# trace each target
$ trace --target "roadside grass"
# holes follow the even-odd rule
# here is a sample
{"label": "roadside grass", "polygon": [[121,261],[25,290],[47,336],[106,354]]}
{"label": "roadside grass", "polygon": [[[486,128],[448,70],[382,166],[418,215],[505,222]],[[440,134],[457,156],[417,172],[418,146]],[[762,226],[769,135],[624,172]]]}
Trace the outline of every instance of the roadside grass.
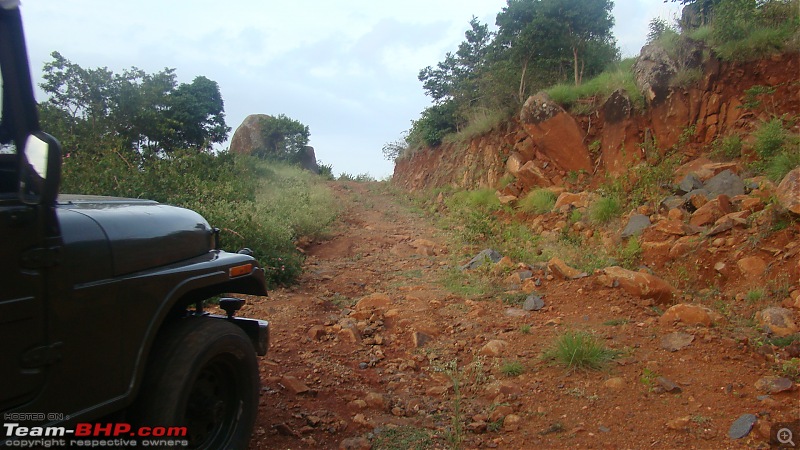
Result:
{"label": "roadside grass", "polygon": [[384,427],[375,430],[372,442],[372,450],[426,450],[434,447],[434,442],[431,434],[427,429],[411,426],[400,426],[396,427]]}
{"label": "roadside grass", "polygon": [[519,200],[517,207],[520,210],[527,213],[536,214],[544,214],[552,210],[556,202],[557,198],[554,192],[546,189],[535,189],[526,194],[526,196]]}
{"label": "roadside grass", "polygon": [[583,331],[567,331],[557,337],[550,347],[545,350],[541,357],[544,360],[548,360],[565,367],[568,372],[580,370],[601,370],[606,364],[617,356],[618,352],[607,348],[591,333]]}

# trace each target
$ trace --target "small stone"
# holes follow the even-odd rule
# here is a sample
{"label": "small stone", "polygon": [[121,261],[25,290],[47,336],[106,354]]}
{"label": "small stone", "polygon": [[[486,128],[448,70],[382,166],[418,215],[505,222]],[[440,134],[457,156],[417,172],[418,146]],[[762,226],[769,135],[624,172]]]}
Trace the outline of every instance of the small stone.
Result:
{"label": "small stone", "polygon": [[699,325],[709,327],[713,323],[721,319],[720,315],[703,306],[683,303],[670,307],[659,319],[659,323],[664,326],[670,325],[675,322],[679,322],[685,325],[695,326]]}
{"label": "small stone", "polygon": [[280,383],[288,390],[297,395],[309,392],[310,388],[293,376],[287,376],[289,375],[281,377]]}
{"label": "small stone", "polygon": [[528,311],[538,311],[542,309],[545,305],[543,300],[538,294],[532,294],[528,296],[523,305],[523,310]]}
{"label": "small stone", "polygon": [[694,339],[694,335],[686,333],[680,332],[675,332],[669,334],[662,337],[661,342],[661,347],[666,350],[673,352],[680,350],[688,346],[692,343]]}
{"label": "small stone", "polygon": [[774,394],[786,391],[791,390],[794,384],[790,378],[773,376],[769,376],[759,379],[755,384],[755,388],[760,391],[772,394]]}
{"label": "small stone", "polygon": [[728,433],[729,438],[734,439],[740,439],[748,435],[757,421],[757,417],[752,414],[744,414],[735,421],[730,427]]}
{"label": "small stone", "polygon": [[614,390],[622,390],[625,386],[625,382],[623,378],[619,377],[615,377],[607,380],[603,383],[604,387]]}
{"label": "small stone", "polygon": [[499,340],[491,340],[480,350],[480,354],[486,356],[498,356],[503,353],[503,352],[508,345],[507,341]]}
{"label": "small stone", "polygon": [[503,423],[503,430],[507,432],[514,431],[518,430],[520,426],[522,419],[521,417],[515,414],[509,414],[504,418]]}
{"label": "small stone", "polygon": [[383,410],[385,407],[385,400],[383,396],[378,393],[373,392],[368,394],[364,399],[366,403],[370,408],[375,409]]}
{"label": "small stone", "polygon": [[486,422],[482,421],[476,421],[478,422],[473,422],[468,424],[467,427],[468,430],[476,434],[480,434],[485,433],[488,427]]}
{"label": "small stone", "polygon": [[688,429],[689,424],[691,420],[691,416],[686,416],[670,420],[666,425],[668,429],[677,431],[684,430]]}
{"label": "small stone", "polygon": [[760,326],[767,332],[775,335],[781,337],[789,336],[797,332],[798,328],[794,320],[794,315],[792,311],[786,308],[778,307],[771,307],[756,313],[756,319]]}
{"label": "small stone", "polygon": [[664,377],[657,377],[656,381],[664,390],[666,392],[675,393],[679,393],[683,390],[674,382]]}

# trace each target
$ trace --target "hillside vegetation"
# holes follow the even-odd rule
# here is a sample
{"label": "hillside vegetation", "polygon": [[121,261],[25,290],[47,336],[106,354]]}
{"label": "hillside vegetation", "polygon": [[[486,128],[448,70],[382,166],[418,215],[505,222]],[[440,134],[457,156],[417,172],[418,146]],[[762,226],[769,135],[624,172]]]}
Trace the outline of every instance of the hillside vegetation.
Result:
{"label": "hillside vegetation", "polygon": [[[544,89],[553,100],[576,113],[586,113],[601,105],[614,90],[624,90],[637,110],[645,109],[645,103],[631,69],[635,58],[621,60],[611,29],[614,23],[608,0],[556,0],[536,1],[524,0],[511,2],[498,13],[496,20],[497,32],[490,32],[487,25],[473,19],[461,45],[436,66],[423,68],[418,76],[433,104],[424,110],[403,138],[384,147],[384,154],[391,159],[408,155],[424,147],[437,147],[444,142],[464,142],[512,120],[528,97]],[[726,61],[748,61],[769,54],[800,50],[800,3],[796,0],[717,0],[713,1],[683,0],[684,16],[673,25],[659,18],[651,20],[648,41],[664,48],[673,60],[681,62],[678,73],[671,80],[674,86],[686,86],[698,81],[700,74],[698,61],[690,62],[686,58],[708,59],[711,55]]]}

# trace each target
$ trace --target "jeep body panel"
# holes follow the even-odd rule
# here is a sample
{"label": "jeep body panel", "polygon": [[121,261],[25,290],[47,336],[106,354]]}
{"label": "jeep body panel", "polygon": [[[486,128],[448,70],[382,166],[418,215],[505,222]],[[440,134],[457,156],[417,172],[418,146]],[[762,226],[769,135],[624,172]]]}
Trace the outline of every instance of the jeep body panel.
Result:
{"label": "jeep body panel", "polygon": [[[128,407],[135,399],[159,332],[202,312],[202,301],[226,293],[266,295],[265,273],[256,260],[247,254],[229,253],[218,249],[216,231],[196,212],[147,200],[86,196],[64,196],[56,200],[60,178],[61,148],[56,140],[40,130],[28,65],[18,0],[0,0],[0,72],[2,111],[0,118],[0,335],[0,413],[62,413],[70,423],[95,420]],[[238,325],[250,339],[259,355],[266,351],[269,324],[260,320],[212,316]]]}

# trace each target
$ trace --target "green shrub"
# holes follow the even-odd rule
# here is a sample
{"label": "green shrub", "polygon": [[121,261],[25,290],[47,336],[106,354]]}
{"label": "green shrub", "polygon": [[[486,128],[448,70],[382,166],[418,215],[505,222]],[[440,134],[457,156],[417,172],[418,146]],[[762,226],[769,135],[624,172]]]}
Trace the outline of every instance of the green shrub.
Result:
{"label": "green shrub", "polygon": [[556,85],[546,90],[551,99],[567,108],[571,107],[576,104],[578,100],[597,96],[595,104],[602,104],[603,100],[617,89],[623,89],[628,95],[635,108],[640,109],[644,108],[644,98],[634,82],[632,68],[635,58],[629,58],[624,60],[595,77],[577,86],[566,83]]}
{"label": "green shrub", "polygon": [[777,155],[768,162],[765,172],[767,177],[774,182],[779,182],[792,170],[800,165],[800,152],[796,149],[791,149],[783,152]]}
{"label": "green shrub", "polygon": [[741,156],[743,144],[741,137],[737,135],[728,135],[721,139],[715,140],[712,147],[712,153],[714,156],[718,156],[728,160],[737,158]]}
{"label": "green shrub", "polygon": [[606,223],[617,217],[619,217],[622,212],[622,205],[620,199],[616,196],[605,196],[597,199],[589,208],[588,212],[590,220],[596,223]]}
{"label": "green shrub", "polygon": [[519,361],[518,360],[506,362],[500,367],[500,372],[504,375],[510,377],[515,377],[520,375],[525,372],[525,368],[523,364]]}
{"label": "green shrub", "polygon": [[789,139],[789,133],[784,127],[781,119],[776,118],[762,124],[753,134],[755,138],[754,149],[759,156],[764,159],[770,158],[778,154]]}
{"label": "green shrub", "polygon": [[588,332],[578,331],[568,331],[558,337],[551,347],[546,350],[542,356],[543,359],[556,361],[556,363],[564,366],[570,371],[580,369],[588,369],[597,370],[603,368],[605,364],[616,356],[618,353],[607,348],[594,336]]}
{"label": "green shrub", "polygon": [[555,193],[547,189],[536,189],[531,191],[518,202],[518,207],[522,212],[537,214],[544,214],[552,210],[557,200]]}

